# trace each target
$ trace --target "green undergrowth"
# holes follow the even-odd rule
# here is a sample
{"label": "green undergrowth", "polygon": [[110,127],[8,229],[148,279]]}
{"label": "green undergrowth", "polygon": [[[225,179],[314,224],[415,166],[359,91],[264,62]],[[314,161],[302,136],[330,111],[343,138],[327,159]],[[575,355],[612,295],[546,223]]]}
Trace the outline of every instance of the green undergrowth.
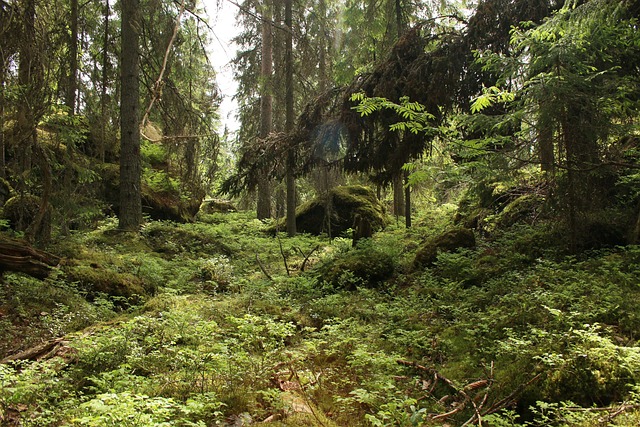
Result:
{"label": "green undergrowth", "polygon": [[[260,424],[278,426],[411,426],[479,424],[490,426],[635,426],[640,420],[640,247],[615,247],[568,257],[557,242],[557,231],[547,226],[518,226],[476,238],[476,247],[440,252],[431,266],[418,268],[413,263],[418,248],[449,228],[448,221],[416,220],[418,226],[408,230],[395,224],[354,248],[346,238],[268,236],[267,225],[244,213],[204,215],[198,223],[148,222],[139,235],[121,234],[112,219],[91,233],[77,234],[53,247],[74,261],[75,265],[135,277],[142,287],[140,297],[123,304],[122,296],[97,293],[90,297],[86,286],[60,272],[43,282],[7,273],[3,280],[3,331],[14,331],[2,349],[8,354],[38,343],[42,338],[66,336],[55,357],[0,364],[0,420],[8,425],[41,426],[200,426]],[[19,331],[30,337],[19,344]]]}

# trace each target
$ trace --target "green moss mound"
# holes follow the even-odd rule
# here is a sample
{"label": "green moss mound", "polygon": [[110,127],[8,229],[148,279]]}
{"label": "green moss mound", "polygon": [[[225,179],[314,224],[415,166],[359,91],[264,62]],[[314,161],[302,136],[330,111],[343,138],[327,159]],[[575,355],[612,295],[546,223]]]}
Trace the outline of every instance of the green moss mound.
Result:
{"label": "green moss mound", "polygon": [[420,247],[416,253],[414,261],[414,268],[429,267],[437,260],[438,253],[443,252],[451,252],[463,248],[473,248],[476,244],[475,236],[472,230],[466,228],[458,227],[449,230],[429,240]]}
{"label": "green moss mound", "polygon": [[141,297],[148,294],[143,282],[141,279],[129,273],[122,273],[107,269],[94,265],[76,265],[65,268],[68,281],[77,283],[83,289],[87,292],[90,298],[100,294],[105,294],[114,297],[120,297],[125,298],[127,303],[136,303],[140,301]]}
{"label": "green moss mound", "polygon": [[[35,219],[40,208],[41,198],[37,196],[29,194],[24,194],[11,197],[6,202],[3,208],[3,217],[9,221],[11,227],[17,231],[26,231]],[[46,213],[43,219],[43,224],[50,224],[50,208]]]}
{"label": "green moss mound", "polygon": [[392,277],[395,270],[395,263],[392,256],[369,245],[365,246],[348,252],[343,256],[335,259],[329,262],[319,269],[321,276],[321,280],[337,288],[343,288],[349,290],[355,290],[359,285],[368,288],[374,288],[380,285],[384,281]]}
{"label": "green moss mound", "polygon": [[[312,200],[300,206],[296,212],[296,223],[298,231],[315,235],[326,233],[332,236],[338,236],[353,227],[355,215],[358,215],[369,222],[373,231],[380,231],[386,224],[384,207],[379,201],[373,191],[367,187],[357,185],[355,186],[343,186],[335,187],[327,193]],[[283,224],[279,224],[280,229],[283,229]],[[270,230],[275,232],[275,227]]]}

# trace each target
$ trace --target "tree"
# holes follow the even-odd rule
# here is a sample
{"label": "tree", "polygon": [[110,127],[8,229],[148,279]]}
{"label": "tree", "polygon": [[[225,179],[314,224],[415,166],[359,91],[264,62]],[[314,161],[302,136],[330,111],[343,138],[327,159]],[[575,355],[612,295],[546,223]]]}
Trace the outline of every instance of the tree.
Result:
{"label": "tree", "polygon": [[[261,43],[261,61],[260,74],[261,82],[260,105],[260,126],[258,138],[266,139],[272,131],[273,121],[273,98],[272,94],[273,66],[272,8],[273,6],[271,2],[265,2],[262,4]],[[263,170],[263,177],[258,181],[257,196],[257,219],[265,219],[271,217],[271,180],[268,176],[267,172]]]}
{"label": "tree", "polygon": [[139,101],[139,29],[140,21],[139,0],[122,0],[122,15],[121,32],[122,36],[121,73],[121,142],[120,165],[120,200],[119,227],[124,230],[131,231],[137,231],[142,223],[141,184]]}
{"label": "tree", "polygon": [[[486,52],[479,57],[487,70],[503,70],[497,84],[513,88],[512,102],[507,113],[501,117],[502,123],[517,120],[523,124],[518,135],[533,148],[548,179],[555,179],[557,170],[559,175],[558,202],[563,206],[574,246],[582,227],[588,223],[585,216],[604,207],[609,181],[604,155],[607,146],[630,131],[629,125],[637,111],[640,92],[637,67],[629,66],[639,59],[635,46],[638,42],[635,19],[627,7],[632,3],[607,0],[591,0],[578,5],[568,3],[551,18],[539,25],[523,25],[513,32],[510,57]],[[490,94],[476,100],[476,106],[492,99]]]}
{"label": "tree", "polygon": [[[285,132],[290,133],[293,131],[295,124],[294,107],[293,64],[293,36],[292,13],[292,0],[285,0],[285,26],[288,30],[285,54],[286,95],[285,103],[286,105],[286,111]],[[286,175],[286,205],[287,209],[286,216],[287,233],[290,238],[296,235],[296,189],[294,173],[295,163],[295,154],[292,146],[287,152]]]}

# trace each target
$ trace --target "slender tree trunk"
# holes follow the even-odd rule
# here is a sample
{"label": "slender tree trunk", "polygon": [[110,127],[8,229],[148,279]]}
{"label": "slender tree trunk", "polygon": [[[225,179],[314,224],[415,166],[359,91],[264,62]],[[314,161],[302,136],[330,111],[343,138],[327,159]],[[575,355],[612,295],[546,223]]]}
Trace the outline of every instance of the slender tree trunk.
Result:
{"label": "slender tree trunk", "polygon": [[141,178],[139,104],[139,0],[122,0],[122,19],[121,96],[121,142],[120,165],[120,200],[119,227],[124,230],[133,231],[138,231],[142,221],[141,204]]}
{"label": "slender tree trunk", "polygon": [[[293,58],[292,9],[292,0],[285,0],[285,26],[288,30],[285,54],[285,77],[286,97],[285,95],[286,111],[285,128],[286,132],[290,134],[293,130],[295,117],[294,116]],[[294,150],[291,146],[287,153],[286,178],[287,202],[287,216],[286,220],[287,228],[287,234],[291,237],[296,235],[296,187],[294,174],[295,160]]]}
{"label": "slender tree trunk", "polygon": [[394,217],[401,217],[405,215],[405,203],[403,181],[403,175],[402,170],[394,175],[392,182],[393,192],[393,199]]}
{"label": "slender tree trunk", "polygon": [[411,211],[411,189],[409,185],[408,179],[409,173],[405,172],[404,178],[405,182],[405,224],[406,228],[410,228],[412,224]]}
{"label": "slender tree trunk", "polygon": [[[6,75],[5,72],[5,61],[4,56],[2,53],[0,56],[0,122],[0,178],[6,178],[6,166],[5,151],[6,153],[5,140],[4,126],[5,120],[5,98],[4,96]],[[0,47],[0,54],[2,50]]]}
{"label": "slender tree trunk", "polygon": [[540,114],[538,122],[538,140],[539,154],[541,166],[541,171],[550,175],[555,174],[555,158],[554,154],[553,131],[552,123],[547,114]]}
{"label": "slender tree trunk", "polygon": [[78,63],[78,0],[70,0],[70,6],[71,10],[70,19],[70,30],[71,30],[69,42],[69,71],[65,97],[65,105],[68,107],[70,115],[74,115],[76,108],[77,77]]}
{"label": "slender tree trunk", "polygon": [[107,90],[109,83],[109,75],[110,63],[108,55],[109,49],[109,33],[110,11],[110,5],[109,0],[105,0],[104,15],[104,28],[102,54],[102,70],[101,95],[100,99],[101,107],[101,134],[97,148],[97,157],[101,162],[105,162],[106,141],[107,137],[108,115],[108,101]]}
{"label": "slender tree trunk", "polygon": [[[273,115],[272,81],[273,67],[273,37],[271,23],[271,5],[268,1],[263,4],[262,15],[264,19],[262,27],[261,73],[262,83],[260,105],[260,126],[259,137],[262,139],[267,138],[272,131]],[[265,172],[258,183],[257,200],[257,219],[265,219],[271,217],[271,200],[272,192],[270,180]]]}
{"label": "slender tree trunk", "polygon": [[319,56],[318,63],[319,92],[322,93],[326,92],[328,84],[327,61],[327,54],[328,38],[326,24],[327,17],[326,16],[326,0],[319,0],[318,11],[320,18]]}

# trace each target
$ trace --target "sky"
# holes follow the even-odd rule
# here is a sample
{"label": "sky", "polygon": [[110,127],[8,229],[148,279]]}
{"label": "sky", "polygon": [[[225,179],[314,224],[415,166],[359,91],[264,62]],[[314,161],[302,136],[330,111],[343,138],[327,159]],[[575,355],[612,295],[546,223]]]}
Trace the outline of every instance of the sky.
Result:
{"label": "sky", "polygon": [[237,34],[239,30],[236,26],[236,19],[237,7],[225,0],[203,0],[207,14],[210,19],[210,24],[214,31],[212,38],[212,43],[209,50],[209,56],[217,73],[217,82],[223,97],[221,108],[221,113],[222,127],[219,131],[223,131],[226,124],[230,131],[238,130],[239,124],[235,117],[237,105],[232,99],[236,91],[237,85],[232,76],[232,69],[230,63],[235,55],[236,47],[230,40]]}

